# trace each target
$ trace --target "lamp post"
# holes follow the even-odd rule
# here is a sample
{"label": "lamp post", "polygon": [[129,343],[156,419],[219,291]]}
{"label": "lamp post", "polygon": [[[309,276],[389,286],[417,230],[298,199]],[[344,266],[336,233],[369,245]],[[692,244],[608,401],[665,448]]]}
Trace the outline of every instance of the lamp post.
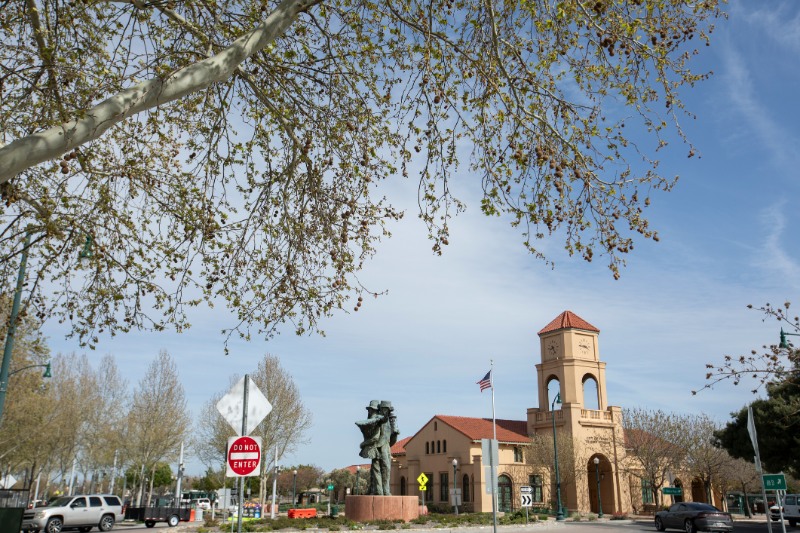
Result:
{"label": "lamp post", "polygon": [[559,474],[556,430],[554,406],[557,403],[561,404],[560,393],[558,393],[551,405],[551,415],[553,423],[554,453],[555,470],[557,494],[557,508],[556,521],[562,521],[565,519],[562,507],[561,498],[560,479]]}
{"label": "lamp post", "polygon": [[360,465],[356,465],[356,478],[355,489],[354,491],[357,496],[359,493],[359,483],[360,469],[361,469]]}
{"label": "lamp post", "polygon": [[2,419],[3,412],[9,376],[9,369],[11,360],[19,310],[25,275],[25,271],[31,237],[31,232],[27,230],[21,254],[19,272],[10,315],[2,363],[0,367],[0,423]]}
{"label": "lamp post", "polygon": [[456,480],[458,460],[454,457],[452,461],[453,469],[453,502],[455,511],[455,515],[458,515],[458,508],[457,504],[458,500],[457,495],[457,489]]}
{"label": "lamp post", "polygon": [[297,472],[296,468],[293,472],[293,489],[292,506],[294,506],[296,502],[296,488]]}
{"label": "lamp post", "polygon": [[599,470],[599,463],[600,461],[598,457],[596,457],[593,459],[596,469],[597,496],[598,498],[598,517],[601,518],[603,517],[603,513],[601,495],[600,477]]}
{"label": "lamp post", "polygon": [[788,349],[794,346],[786,340],[786,335],[796,336],[800,336],[800,334],[784,332],[781,327],[780,334],[780,342],[779,347],[781,348]]}

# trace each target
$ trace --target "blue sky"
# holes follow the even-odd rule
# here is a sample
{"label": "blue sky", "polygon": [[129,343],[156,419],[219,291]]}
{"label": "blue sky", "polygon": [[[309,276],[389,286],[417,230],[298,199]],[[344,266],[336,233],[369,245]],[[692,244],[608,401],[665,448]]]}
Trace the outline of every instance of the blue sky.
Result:
{"label": "blue sky", "polygon": [[[709,414],[721,422],[753,398],[749,386],[723,383],[694,397],[690,392],[705,385],[705,363],[721,362],[723,354],[741,354],[777,340],[779,327],[745,306],[794,300],[799,307],[800,269],[799,228],[800,95],[800,3],[793,0],[754,2],[733,0],[728,7],[729,20],[718,25],[711,47],[704,49],[698,65],[714,71],[714,76],[684,96],[688,108],[697,114],[697,121],[682,121],[701,157],[686,159],[686,148],[674,149],[662,161],[661,172],[682,177],[673,192],[655,196],[648,216],[661,242],[638,242],[619,281],[615,281],[598,257],[593,264],[564,257],[556,240],[545,246],[557,263],[554,270],[524,252],[521,236],[501,220],[482,217],[468,174],[455,192],[468,203],[468,211],[453,222],[451,242],[443,257],[434,257],[424,229],[411,210],[363,273],[363,280],[373,290],[388,290],[388,295],[366,302],[358,313],[336,316],[323,324],[328,336],[296,337],[289,331],[270,341],[232,342],[230,356],[223,355],[223,339],[217,332],[230,321],[218,311],[200,310],[193,318],[194,327],[186,333],[135,333],[104,341],[89,356],[96,363],[104,353],[112,353],[133,387],[162,348],[175,358],[190,406],[196,410],[215,392],[227,390],[230,375],[251,372],[265,353],[276,354],[293,377],[314,420],[305,445],[281,464],[315,464],[326,470],[358,463],[360,433],[353,422],[364,417],[365,407],[373,398],[393,401],[403,437],[410,436],[435,414],[491,417],[491,396],[476,385],[494,359],[497,418],[525,419],[527,407],[538,407],[535,365],[540,359],[537,331],[567,308],[600,329],[600,358],[607,363],[608,402],[612,405]],[[76,343],[65,339],[55,323],[44,325],[53,353],[79,351]],[[401,205],[416,193],[413,182],[396,186]],[[190,458],[188,473],[199,474],[203,466]]]}

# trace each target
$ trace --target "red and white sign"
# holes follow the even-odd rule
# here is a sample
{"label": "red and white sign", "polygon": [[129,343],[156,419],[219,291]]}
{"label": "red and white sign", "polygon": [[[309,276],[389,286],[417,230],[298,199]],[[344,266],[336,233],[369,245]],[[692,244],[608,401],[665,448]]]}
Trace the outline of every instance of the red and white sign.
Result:
{"label": "red and white sign", "polygon": [[227,477],[251,477],[259,475],[259,469],[261,461],[261,437],[240,436],[229,438],[228,442],[227,461]]}

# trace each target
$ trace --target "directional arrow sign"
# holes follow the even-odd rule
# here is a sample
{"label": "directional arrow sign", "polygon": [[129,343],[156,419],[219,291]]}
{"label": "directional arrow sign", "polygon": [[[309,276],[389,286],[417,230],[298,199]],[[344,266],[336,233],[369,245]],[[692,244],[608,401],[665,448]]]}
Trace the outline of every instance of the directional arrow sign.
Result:
{"label": "directional arrow sign", "polygon": [[524,507],[532,507],[532,496],[529,494],[523,494],[525,493],[521,494],[521,506]]}
{"label": "directional arrow sign", "polygon": [[247,421],[247,425],[244,435],[249,435],[272,410],[272,405],[249,377],[245,376],[239,380],[223,398],[217,403],[217,409],[224,418],[238,434],[242,431],[242,422],[244,406],[244,381],[248,378]]}

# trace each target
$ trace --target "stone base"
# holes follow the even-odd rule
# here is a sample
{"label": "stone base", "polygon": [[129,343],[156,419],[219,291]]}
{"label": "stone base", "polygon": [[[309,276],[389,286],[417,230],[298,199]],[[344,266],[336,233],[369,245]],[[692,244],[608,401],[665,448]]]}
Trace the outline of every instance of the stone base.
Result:
{"label": "stone base", "polygon": [[356,522],[364,522],[380,520],[402,520],[407,522],[420,517],[420,507],[417,496],[384,496],[362,495],[347,495],[345,501],[345,517]]}

